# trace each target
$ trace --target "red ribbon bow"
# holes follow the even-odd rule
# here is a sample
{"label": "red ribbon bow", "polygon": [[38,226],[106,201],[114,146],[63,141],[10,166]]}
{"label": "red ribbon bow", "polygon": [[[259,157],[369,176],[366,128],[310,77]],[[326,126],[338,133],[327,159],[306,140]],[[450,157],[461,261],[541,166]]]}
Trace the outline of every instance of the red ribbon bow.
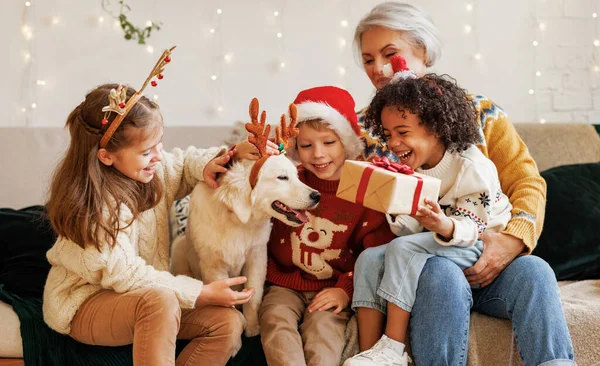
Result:
{"label": "red ribbon bow", "polygon": [[395,173],[399,173],[409,175],[413,175],[413,177],[417,179],[410,215],[416,215],[418,209],[418,205],[421,200],[421,195],[423,183],[423,179],[419,176],[414,174],[414,170],[409,166],[402,164],[390,162],[386,157],[381,158],[375,157],[370,164],[363,170],[357,190],[356,198],[356,202],[363,205],[365,196],[371,175],[376,168],[382,168]]}
{"label": "red ribbon bow", "polygon": [[372,164],[376,166],[396,173],[409,174],[409,175],[414,173],[414,170],[410,167],[406,165],[392,162],[386,157],[378,158],[380,157],[376,157],[372,159]]}

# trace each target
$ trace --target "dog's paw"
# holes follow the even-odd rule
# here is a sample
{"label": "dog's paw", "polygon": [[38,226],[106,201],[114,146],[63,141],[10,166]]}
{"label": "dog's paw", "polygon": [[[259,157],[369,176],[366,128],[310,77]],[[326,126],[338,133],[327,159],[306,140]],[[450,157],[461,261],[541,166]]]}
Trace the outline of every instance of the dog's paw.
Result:
{"label": "dog's paw", "polygon": [[235,357],[242,347],[242,337],[239,337],[238,341],[234,346],[232,350],[231,358]]}
{"label": "dog's paw", "polygon": [[254,327],[246,327],[246,331],[244,332],[246,335],[246,337],[252,337],[257,336],[260,332],[260,328],[258,325]]}
{"label": "dog's paw", "polygon": [[260,328],[258,324],[252,325],[249,322],[245,330],[245,332],[246,337],[253,337],[259,335],[260,331]]}

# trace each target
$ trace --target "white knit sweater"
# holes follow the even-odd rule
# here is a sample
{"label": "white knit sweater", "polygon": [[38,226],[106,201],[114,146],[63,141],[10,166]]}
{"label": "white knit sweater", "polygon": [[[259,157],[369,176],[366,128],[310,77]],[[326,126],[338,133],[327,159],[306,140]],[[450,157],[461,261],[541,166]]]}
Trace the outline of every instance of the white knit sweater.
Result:
{"label": "white knit sweater", "polygon": [[[439,203],[443,211],[454,223],[454,231],[452,239],[446,243],[437,233],[434,237],[438,243],[447,246],[458,246],[465,247],[474,245],[477,241],[479,234],[485,231],[500,232],[505,228],[511,217],[511,211],[512,207],[506,195],[502,193],[497,171],[493,162],[482,154],[477,146],[473,145],[461,153],[450,153],[446,151],[441,161],[434,167],[430,169],[415,169],[419,173],[438,178],[441,182]],[[399,236],[412,234],[423,230],[422,226],[412,217],[405,215],[398,215],[395,222],[391,221],[389,215],[386,215],[392,231]]]}
{"label": "white knit sweater", "polygon": [[[185,276],[174,276],[168,272],[170,256],[170,239],[168,223],[168,214],[172,203],[190,193],[198,181],[203,180],[203,170],[207,163],[213,158],[226,152],[225,148],[198,149],[190,147],[186,150],[175,149],[171,153],[163,152],[162,169],[156,168],[156,179],[161,179],[164,183],[164,196],[157,206],[142,213],[133,224],[119,233],[115,246],[111,248],[107,243],[101,244],[101,253],[93,245],[84,249],[77,244],[63,237],[59,237],[54,245],[47,253],[47,258],[52,266],[46,281],[44,292],[43,310],[45,322],[53,329],[64,334],[70,333],[72,320],[79,308],[85,300],[102,289],[111,289],[118,293],[123,293],[141,288],[164,287],[174,290],[182,308],[193,308],[196,300],[202,289],[202,282]],[[131,211],[122,204],[120,221],[129,222],[132,216]]]}

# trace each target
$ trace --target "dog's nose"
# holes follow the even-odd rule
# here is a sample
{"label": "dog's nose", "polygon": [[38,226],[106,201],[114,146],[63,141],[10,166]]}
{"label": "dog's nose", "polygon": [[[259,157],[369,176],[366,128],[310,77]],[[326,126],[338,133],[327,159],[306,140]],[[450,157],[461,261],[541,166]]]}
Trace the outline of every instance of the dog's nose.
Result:
{"label": "dog's nose", "polygon": [[310,198],[316,203],[318,203],[320,201],[321,195],[319,192],[315,191],[314,191],[310,194]]}

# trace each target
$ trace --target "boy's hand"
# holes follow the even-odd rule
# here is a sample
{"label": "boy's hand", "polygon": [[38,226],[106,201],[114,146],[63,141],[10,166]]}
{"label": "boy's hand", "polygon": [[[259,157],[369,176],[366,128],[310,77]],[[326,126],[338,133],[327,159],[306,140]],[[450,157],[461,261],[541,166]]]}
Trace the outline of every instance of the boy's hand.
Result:
{"label": "boy's hand", "polygon": [[325,311],[335,307],[337,308],[333,312],[334,314],[338,314],[344,309],[348,306],[350,300],[348,295],[344,290],[340,288],[335,287],[333,288],[327,288],[320,291],[315,297],[311,303],[308,308],[309,312],[318,311]]}
{"label": "boy's hand", "polygon": [[242,284],[247,281],[246,277],[234,277],[215,281],[204,285],[202,290],[195,303],[196,307],[204,305],[215,305],[229,307],[247,303],[254,294],[254,289],[245,289],[241,291],[234,291],[229,287]]}
{"label": "boy's hand", "polygon": [[[253,144],[246,140],[238,144],[235,149],[237,151],[234,158],[239,159],[257,160],[259,158],[258,154],[258,150]],[[279,153],[278,147],[273,141],[267,140],[266,150],[268,155],[278,155]]]}
{"label": "boy's hand", "polygon": [[232,156],[237,152],[235,148],[228,151],[226,155],[219,156],[213,159],[208,163],[204,169],[203,174],[204,181],[210,186],[214,188],[218,188],[218,183],[216,182],[217,174],[227,172],[227,170],[224,166],[229,162]]}
{"label": "boy's hand", "polygon": [[447,239],[451,239],[453,237],[454,227],[453,221],[445,215],[438,203],[426,197],[424,202],[432,208],[421,207],[417,210],[420,215],[411,216],[415,219],[426,229],[430,231],[438,234]]}

